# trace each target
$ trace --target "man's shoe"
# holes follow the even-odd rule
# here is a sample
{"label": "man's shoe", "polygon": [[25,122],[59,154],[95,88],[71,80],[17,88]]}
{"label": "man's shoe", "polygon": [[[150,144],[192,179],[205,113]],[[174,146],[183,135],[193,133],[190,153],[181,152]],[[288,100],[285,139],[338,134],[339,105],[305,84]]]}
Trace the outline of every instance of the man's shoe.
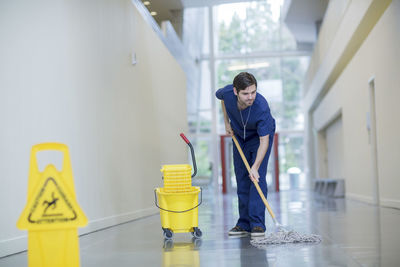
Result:
{"label": "man's shoe", "polygon": [[230,235],[243,235],[248,233],[247,231],[238,226],[236,226],[232,228],[228,233]]}
{"label": "man's shoe", "polygon": [[265,236],[265,231],[262,227],[256,226],[255,228],[254,226],[251,232],[251,237],[256,237]]}

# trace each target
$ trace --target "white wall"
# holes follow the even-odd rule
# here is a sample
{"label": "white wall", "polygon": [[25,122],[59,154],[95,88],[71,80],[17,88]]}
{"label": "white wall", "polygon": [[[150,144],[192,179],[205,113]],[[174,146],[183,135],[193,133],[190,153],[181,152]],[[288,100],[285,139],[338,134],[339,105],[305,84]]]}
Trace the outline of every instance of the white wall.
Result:
{"label": "white wall", "polygon": [[340,116],[339,118],[329,125],[325,132],[326,132],[327,153],[328,177],[333,178],[342,178],[345,176],[344,171],[344,167],[343,138],[342,120]]}
{"label": "white wall", "polygon": [[379,186],[381,205],[400,208],[400,194],[398,190],[400,186],[398,166],[398,159],[400,159],[400,142],[397,135],[400,130],[400,107],[397,102],[400,97],[399,85],[400,81],[400,53],[399,49],[400,45],[400,0],[394,0],[389,5],[367,36],[327,93],[313,112],[313,124],[319,127],[327,124],[335,112],[341,109],[343,128],[343,149],[345,164],[344,170],[346,181],[346,196],[369,202],[373,202],[373,183],[371,161],[371,152],[367,128],[367,113],[369,109],[368,81],[375,76],[376,102],[378,162]]}
{"label": "white wall", "polygon": [[[47,0],[35,1],[0,1],[0,167],[1,173],[0,204],[1,215],[0,226],[0,257],[26,248],[26,233],[17,229],[15,224],[25,205],[27,188],[29,155],[32,144],[55,141],[67,144],[70,150],[78,202],[89,219],[89,226],[79,231],[83,233],[158,212],[154,206],[153,189],[161,185],[161,163],[187,163],[187,145],[180,140],[179,133],[187,129],[185,76],[182,70],[155,33],[129,0],[108,1]],[[138,63],[132,66],[130,55],[134,49]]]}

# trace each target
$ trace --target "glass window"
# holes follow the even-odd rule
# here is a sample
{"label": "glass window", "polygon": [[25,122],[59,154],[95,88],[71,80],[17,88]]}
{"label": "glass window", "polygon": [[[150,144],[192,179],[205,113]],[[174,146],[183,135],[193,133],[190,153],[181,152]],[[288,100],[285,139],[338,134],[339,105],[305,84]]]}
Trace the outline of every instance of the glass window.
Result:
{"label": "glass window", "polygon": [[[258,90],[268,101],[272,114],[276,120],[277,130],[280,134],[279,141],[279,160],[282,189],[290,188],[289,176],[289,170],[300,169],[299,177],[304,177],[303,148],[303,141],[304,117],[301,104],[302,98],[302,81],[309,63],[309,56],[293,56],[293,52],[285,53],[296,50],[296,42],[289,30],[284,24],[280,15],[283,0],[268,0],[242,2],[218,5],[213,6],[214,44],[215,52],[214,57],[210,57],[209,8],[193,8],[185,9],[184,43],[198,63],[199,76],[199,85],[194,89],[199,91],[189,93],[188,109],[189,113],[189,129],[196,141],[196,155],[201,166],[201,173],[211,175],[210,159],[216,159],[210,154],[215,153],[215,149],[211,147],[213,110],[212,99],[215,95],[215,90],[232,83],[233,79],[239,72],[247,71],[255,75],[258,82]],[[225,127],[220,102],[216,101],[217,119],[217,134],[225,134]],[[273,183],[273,160],[271,156],[267,178],[269,185]],[[210,63],[214,67],[215,73],[210,73]],[[220,164],[215,162],[213,167]],[[215,81],[214,86],[210,81]]]}
{"label": "glass window", "polygon": [[303,132],[289,132],[287,133],[279,133],[279,153],[280,183],[280,189],[284,190],[292,188],[292,189],[305,188],[306,184],[304,170],[304,147]]}
{"label": "glass window", "polygon": [[220,5],[216,7],[217,11],[217,27],[218,33],[217,48],[218,54],[243,54],[260,51],[273,51],[280,50],[280,32],[279,11],[274,8],[269,1],[254,1],[252,2],[246,2]]}
{"label": "glass window", "polygon": [[280,129],[303,130],[304,118],[303,111],[301,106],[302,96],[302,82],[308,65],[309,59],[308,57],[283,57],[281,61],[282,71],[282,75],[283,97],[282,106],[280,110],[280,115],[281,119],[280,124]]}
{"label": "glass window", "polygon": [[193,143],[192,141],[195,152],[197,168],[197,175],[194,177],[193,182],[194,185],[201,185],[203,186],[211,183],[212,171],[212,154],[211,156],[212,151],[210,150],[211,144],[210,138],[204,137],[197,137]]}

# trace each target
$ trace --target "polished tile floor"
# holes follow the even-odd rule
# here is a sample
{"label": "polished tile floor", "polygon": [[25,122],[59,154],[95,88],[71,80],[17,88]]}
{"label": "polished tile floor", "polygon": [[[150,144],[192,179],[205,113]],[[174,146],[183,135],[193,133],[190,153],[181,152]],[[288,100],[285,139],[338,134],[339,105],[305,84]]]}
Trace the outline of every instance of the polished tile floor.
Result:
{"label": "polished tile floor", "polygon": [[[383,208],[351,200],[327,198],[316,195],[311,191],[303,190],[292,190],[269,194],[268,199],[280,222],[288,229],[293,229],[302,233],[313,233],[322,235],[323,241],[318,244],[305,244],[271,245],[261,250],[250,245],[250,237],[230,238],[226,233],[233,226],[237,216],[237,200],[235,194],[223,196],[205,192],[199,211],[199,226],[203,232],[203,239],[193,239],[190,234],[176,234],[171,242],[165,242],[162,234],[159,215],[154,215],[80,237],[81,266],[85,267],[160,266],[303,266],[400,266],[400,210]],[[27,266],[27,253],[22,253],[0,259],[0,266]],[[273,231],[274,227],[272,222],[267,216],[267,231]]]}

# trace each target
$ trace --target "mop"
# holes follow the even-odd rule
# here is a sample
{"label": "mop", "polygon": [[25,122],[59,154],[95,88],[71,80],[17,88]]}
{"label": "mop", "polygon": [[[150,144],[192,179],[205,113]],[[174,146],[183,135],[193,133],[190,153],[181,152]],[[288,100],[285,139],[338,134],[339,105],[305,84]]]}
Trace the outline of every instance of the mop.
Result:
{"label": "mop", "polygon": [[[253,246],[260,248],[264,248],[268,244],[274,244],[297,243],[319,243],[322,239],[320,235],[312,234],[301,234],[293,230],[286,230],[277,220],[270,206],[257,182],[253,181],[254,184],[269,213],[273,221],[276,228],[276,231],[264,238],[255,238],[250,241]],[[250,167],[237,140],[234,134],[232,137],[235,144],[249,173],[250,173]]]}

